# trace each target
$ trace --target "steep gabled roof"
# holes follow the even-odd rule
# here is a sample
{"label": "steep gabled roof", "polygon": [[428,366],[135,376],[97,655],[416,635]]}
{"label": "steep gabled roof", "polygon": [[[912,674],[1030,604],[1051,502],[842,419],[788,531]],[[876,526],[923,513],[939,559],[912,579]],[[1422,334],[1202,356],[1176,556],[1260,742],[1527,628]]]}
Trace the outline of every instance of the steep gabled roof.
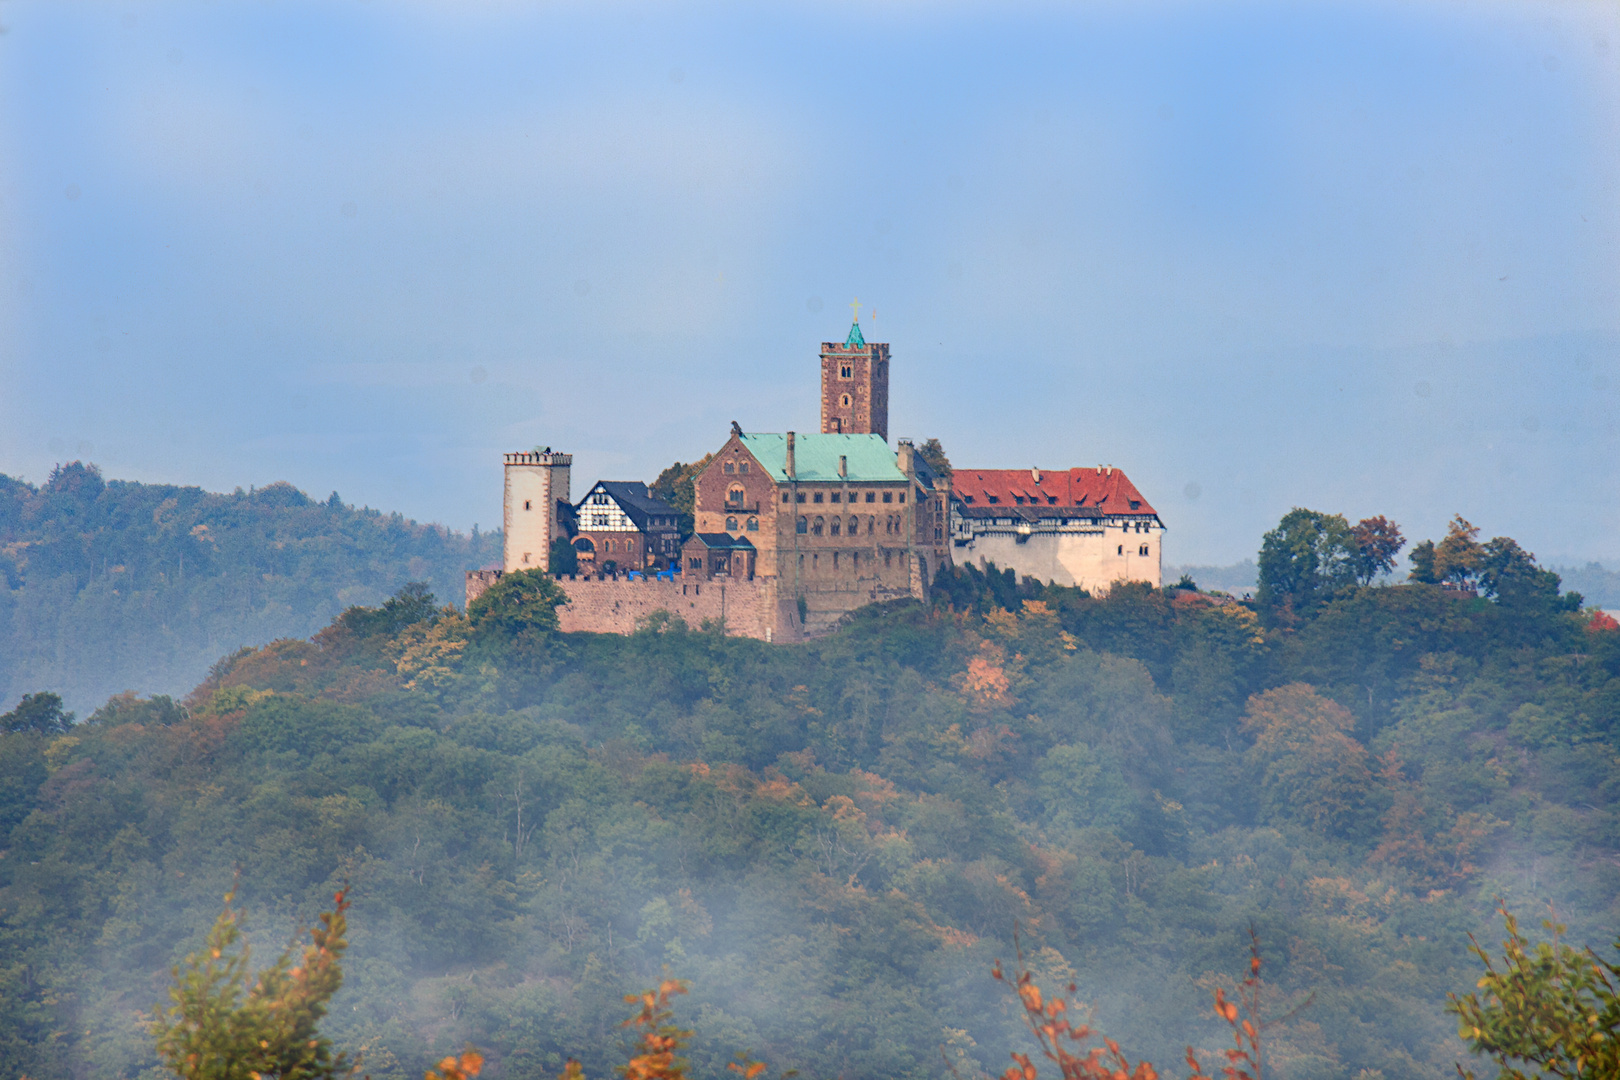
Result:
{"label": "steep gabled roof", "polygon": [[1156,511],[1120,468],[1074,468],[1058,471],[1034,469],[1000,470],[957,468],[952,475],[952,497],[975,509],[991,506],[1012,507],[1020,506],[1085,507],[1107,514],[1156,516]]}
{"label": "steep gabled roof", "polygon": [[[679,511],[663,500],[650,494],[647,484],[639,481],[598,481],[586,495],[599,489],[605,491],[619,506],[639,530],[648,531],[651,527],[650,520],[653,516],[675,519]],[[584,506],[585,500],[576,505],[576,510]]]}
{"label": "steep gabled roof", "polygon": [[[800,482],[904,483],[906,479],[896,464],[894,453],[881,436],[874,434],[829,434],[805,433],[796,435],[795,444],[796,479]],[[741,436],[741,442],[777,483],[787,483],[786,462],[786,436],[779,433],[749,433]],[[839,476],[839,456],[846,460],[846,476]]]}

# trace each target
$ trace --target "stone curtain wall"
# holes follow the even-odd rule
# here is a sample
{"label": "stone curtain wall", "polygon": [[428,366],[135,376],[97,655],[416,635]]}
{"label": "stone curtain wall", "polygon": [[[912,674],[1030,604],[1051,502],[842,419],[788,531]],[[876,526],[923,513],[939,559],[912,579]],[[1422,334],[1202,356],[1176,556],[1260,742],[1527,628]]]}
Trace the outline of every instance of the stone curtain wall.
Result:
{"label": "stone curtain wall", "polygon": [[[565,577],[557,582],[569,601],[558,609],[561,631],[630,634],[651,614],[663,610],[697,630],[705,620],[724,618],[728,634],[785,643],[805,640],[794,600],[780,595],[775,579],[756,579],[749,581],[663,581],[655,579],[580,579]],[[466,601],[468,605],[501,578],[501,570],[468,571],[466,577]]]}
{"label": "stone curtain wall", "polygon": [[580,580],[563,578],[558,583],[570,600],[558,610],[561,629],[566,632],[630,633],[651,614],[665,610],[696,630],[705,620],[724,619],[728,634],[780,642],[802,640],[792,602],[780,603],[775,579],[728,581],[715,580],[686,582],[651,579]]}

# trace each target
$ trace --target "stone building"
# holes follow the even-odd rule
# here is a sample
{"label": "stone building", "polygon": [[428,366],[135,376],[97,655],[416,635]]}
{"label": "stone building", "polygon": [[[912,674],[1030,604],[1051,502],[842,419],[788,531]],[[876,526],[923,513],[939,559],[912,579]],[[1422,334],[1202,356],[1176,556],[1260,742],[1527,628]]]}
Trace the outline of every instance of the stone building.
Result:
{"label": "stone building", "polygon": [[889,345],[876,343],[867,345],[858,323],[854,322],[845,344],[823,342],[821,349],[821,406],[820,429],[823,434],[875,434],[887,441],[888,431]]}
{"label": "stone building", "polygon": [[549,569],[552,541],[568,536],[566,523],[572,512],[569,490],[572,455],[552,452],[549,447],[543,450],[504,454],[503,570],[507,572],[529,569]]}
{"label": "stone building", "polygon": [[711,533],[697,532],[687,541],[682,550],[683,578],[687,580],[710,580],[723,577],[736,581],[754,580],[757,562],[757,550],[747,538],[723,533]]}
{"label": "stone building", "polygon": [[[821,343],[820,433],[747,433],[734,423],[730,437],[694,481],[694,534],[678,552],[666,529],[676,512],[637,483],[601,482],[576,507],[567,502],[569,456],[548,451],[507,455],[505,571],[549,566],[550,543],[576,525],[581,574],[559,582],[570,600],[560,611],[563,629],[626,633],[658,610],[667,610],[691,622],[718,619],[734,632],[776,641],[795,641],[830,629],[843,616],[866,604],[910,597],[927,599],[933,573],[954,562],[1010,568],[1020,576],[1100,591],[1123,579],[1160,584],[1162,521],[1122,472],[1109,467],[1060,471],[963,469],[949,479],[936,474],[904,438],[888,445],[889,345],[866,342],[857,322],[844,343]],[[495,583],[501,571],[469,572],[467,601]],[[650,567],[666,571],[649,578],[621,573]]]}
{"label": "stone building", "polygon": [[1154,509],[1119,468],[1101,466],[1054,471],[959,469],[953,473],[950,510],[952,558],[958,563],[1015,570],[1017,577],[1105,592],[1116,581],[1141,581],[1160,587],[1163,524]]}
{"label": "stone building", "polygon": [[646,484],[638,481],[598,481],[574,508],[576,538],[572,541],[581,573],[618,570],[667,569],[679,559],[681,543],[677,509],[650,493]]}
{"label": "stone building", "polygon": [[877,433],[846,434],[746,433],[735,427],[731,436],[695,481],[695,527],[697,532],[745,537],[755,549],[755,575],[777,579],[779,591],[799,603],[808,633],[827,628],[844,614],[868,603],[910,596],[925,597],[930,576],[947,557],[945,491],[905,441],[893,452]]}

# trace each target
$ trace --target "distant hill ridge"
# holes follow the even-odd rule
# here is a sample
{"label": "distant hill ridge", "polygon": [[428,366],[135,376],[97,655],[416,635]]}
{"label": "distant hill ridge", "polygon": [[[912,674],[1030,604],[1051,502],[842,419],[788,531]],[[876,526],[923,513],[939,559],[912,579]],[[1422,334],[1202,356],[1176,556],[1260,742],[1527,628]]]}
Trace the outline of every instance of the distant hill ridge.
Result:
{"label": "distant hill ridge", "polygon": [[308,637],[350,604],[376,604],[407,581],[424,580],[441,599],[460,597],[462,573],[499,557],[499,533],[467,534],[342,502],[336,493],[318,502],[287,482],[222,495],[194,487],[104,480],[96,465],[74,462],[57,467],[41,487],[0,473],[0,710],[24,693],[52,689],[83,715],[119,691],[180,694],[198,683],[222,653],[284,637]]}

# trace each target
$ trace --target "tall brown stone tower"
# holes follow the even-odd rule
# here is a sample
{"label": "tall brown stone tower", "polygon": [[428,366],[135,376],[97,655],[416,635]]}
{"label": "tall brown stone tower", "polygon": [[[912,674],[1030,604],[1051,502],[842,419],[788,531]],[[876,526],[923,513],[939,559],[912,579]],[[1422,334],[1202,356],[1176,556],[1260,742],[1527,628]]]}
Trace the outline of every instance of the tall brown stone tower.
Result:
{"label": "tall brown stone tower", "polygon": [[889,372],[889,345],[882,343],[867,344],[856,321],[845,343],[823,342],[821,350],[821,432],[827,434],[838,433],[875,433],[887,440]]}

